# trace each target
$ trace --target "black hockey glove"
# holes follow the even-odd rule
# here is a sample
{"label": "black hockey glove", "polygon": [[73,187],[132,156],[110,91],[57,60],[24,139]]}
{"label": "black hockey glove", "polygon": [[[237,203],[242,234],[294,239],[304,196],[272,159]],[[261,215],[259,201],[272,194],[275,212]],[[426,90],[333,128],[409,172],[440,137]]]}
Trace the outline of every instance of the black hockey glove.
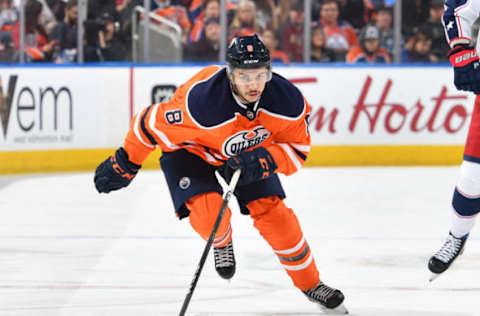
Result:
{"label": "black hockey glove", "polygon": [[96,169],[94,179],[96,189],[100,193],[107,193],[128,186],[137,173],[141,166],[133,163],[128,160],[128,155],[124,149],[121,146],[115,153],[99,165]]}
{"label": "black hockey glove", "polygon": [[480,94],[480,64],[476,49],[472,47],[464,45],[458,45],[451,49],[448,54],[450,61],[454,68],[454,84],[458,90],[470,91],[476,94]]}
{"label": "black hockey glove", "polygon": [[239,180],[238,185],[244,185],[258,181],[272,176],[277,168],[277,166],[272,156],[269,151],[262,147],[258,147],[252,151],[242,152],[236,156],[227,160],[225,164],[220,167],[219,170],[225,180],[229,183],[235,170],[242,169],[242,172]]}

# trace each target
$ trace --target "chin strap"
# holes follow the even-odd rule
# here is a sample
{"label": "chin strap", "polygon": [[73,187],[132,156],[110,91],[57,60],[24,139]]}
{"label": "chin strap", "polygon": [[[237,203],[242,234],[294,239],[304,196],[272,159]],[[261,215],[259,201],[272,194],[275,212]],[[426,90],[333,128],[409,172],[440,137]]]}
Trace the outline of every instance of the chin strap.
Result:
{"label": "chin strap", "polygon": [[239,94],[237,88],[236,89],[236,85],[233,84],[233,75],[231,75],[229,81],[231,90],[235,96],[239,99],[241,103],[245,105],[249,103],[251,103],[247,100]]}

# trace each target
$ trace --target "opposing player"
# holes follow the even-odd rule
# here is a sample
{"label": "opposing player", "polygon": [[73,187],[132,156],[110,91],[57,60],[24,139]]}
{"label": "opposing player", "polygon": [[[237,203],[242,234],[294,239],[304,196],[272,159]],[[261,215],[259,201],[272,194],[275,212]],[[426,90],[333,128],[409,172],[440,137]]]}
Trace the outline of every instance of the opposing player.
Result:
{"label": "opposing player", "polygon": [[460,169],[460,176],[454,192],[452,202],[453,210],[451,216],[451,224],[449,234],[443,246],[429,260],[428,267],[432,274],[431,281],[447,270],[456,259],[463,252],[468,236],[474,225],[476,217],[480,211],[480,98],[478,94],[480,90],[480,66],[477,51],[472,45],[472,26],[480,13],[480,0],[446,0],[443,21],[447,39],[451,48],[449,54],[451,62],[454,68],[454,82],[458,90],[470,91],[477,94],[466,143],[464,151],[463,162]]}
{"label": "opposing player", "polygon": [[[308,127],[309,105],[298,89],[287,80],[276,73],[272,73],[269,52],[258,35],[234,38],[227,50],[227,67],[207,66],[178,88],[171,101],[149,106],[135,116],[123,146],[97,167],[94,181],[98,191],[106,193],[127,186],[135,176],[149,153],[158,145],[163,153],[160,162],[168,184],[177,216],[181,219],[189,216],[191,226],[204,240],[208,239],[222,202],[222,190],[214,174],[217,169],[229,183],[234,170],[241,168],[242,172],[235,194],[243,214],[249,214],[260,233],[269,244],[295,285],[312,301],[325,308],[347,313],[342,303],[344,299],[342,292],[326,285],[321,281],[312,253],[295,214],[283,201],[285,195],[277,173],[289,175],[297,171],[303,164],[310,150],[310,136]],[[214,254],[215,268],[222,278],[231,279],[235,272],[235,260],[232,241],[231,210],[227,209],[214,239]]]}

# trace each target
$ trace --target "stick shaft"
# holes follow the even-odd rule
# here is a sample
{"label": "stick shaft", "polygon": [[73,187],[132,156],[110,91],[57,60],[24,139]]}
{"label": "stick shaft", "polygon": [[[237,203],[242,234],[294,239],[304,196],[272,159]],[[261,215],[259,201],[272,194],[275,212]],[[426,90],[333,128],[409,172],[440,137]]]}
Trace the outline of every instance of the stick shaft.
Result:
{"label": "stick shaft", "polygon": [[187,294],[184,300],[179,316],[184,316],[187,309],[192,296],[195,289],[205,262],[208,256],[208,254],[213,243],[214,238],[224,214],[237,183],[240,176],[240,169],[237,169],[233,175],[230,183],[224,197],[223,202],[206,245],[204,249],[199,263],[190,286],[189,292]]}

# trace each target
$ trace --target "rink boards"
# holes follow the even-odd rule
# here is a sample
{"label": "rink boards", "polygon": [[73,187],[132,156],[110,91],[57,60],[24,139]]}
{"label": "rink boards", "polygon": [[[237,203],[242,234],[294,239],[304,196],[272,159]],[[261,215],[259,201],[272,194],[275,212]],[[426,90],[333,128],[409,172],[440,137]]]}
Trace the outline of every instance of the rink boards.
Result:
{"label": "rink boards", "polygon": [[[310,166],[388,165],[452,165],[461,162],[463,145],[467,132],[474,101],[474,94],[457,91],[452,83],[452,70],[447,66],[404,66],[380,67],[291,65],[274,67],[274,71],[292,81],[302,92],[311,105],[310,130],[312,137],[312,150],[307,162]],[[69,66],[48,67],[44,66],[12,67],[0,67],[0,173],[90,170],[123,143],[132,115],[144,107],[154,103],[164,102],[172,96],[176,88],[203,67],[192,65],[165,65],[145,66],[129,64],[85,67]],[[158,159],[161,154],[158,150],[144,163],[144,168],[158,168]]]}

